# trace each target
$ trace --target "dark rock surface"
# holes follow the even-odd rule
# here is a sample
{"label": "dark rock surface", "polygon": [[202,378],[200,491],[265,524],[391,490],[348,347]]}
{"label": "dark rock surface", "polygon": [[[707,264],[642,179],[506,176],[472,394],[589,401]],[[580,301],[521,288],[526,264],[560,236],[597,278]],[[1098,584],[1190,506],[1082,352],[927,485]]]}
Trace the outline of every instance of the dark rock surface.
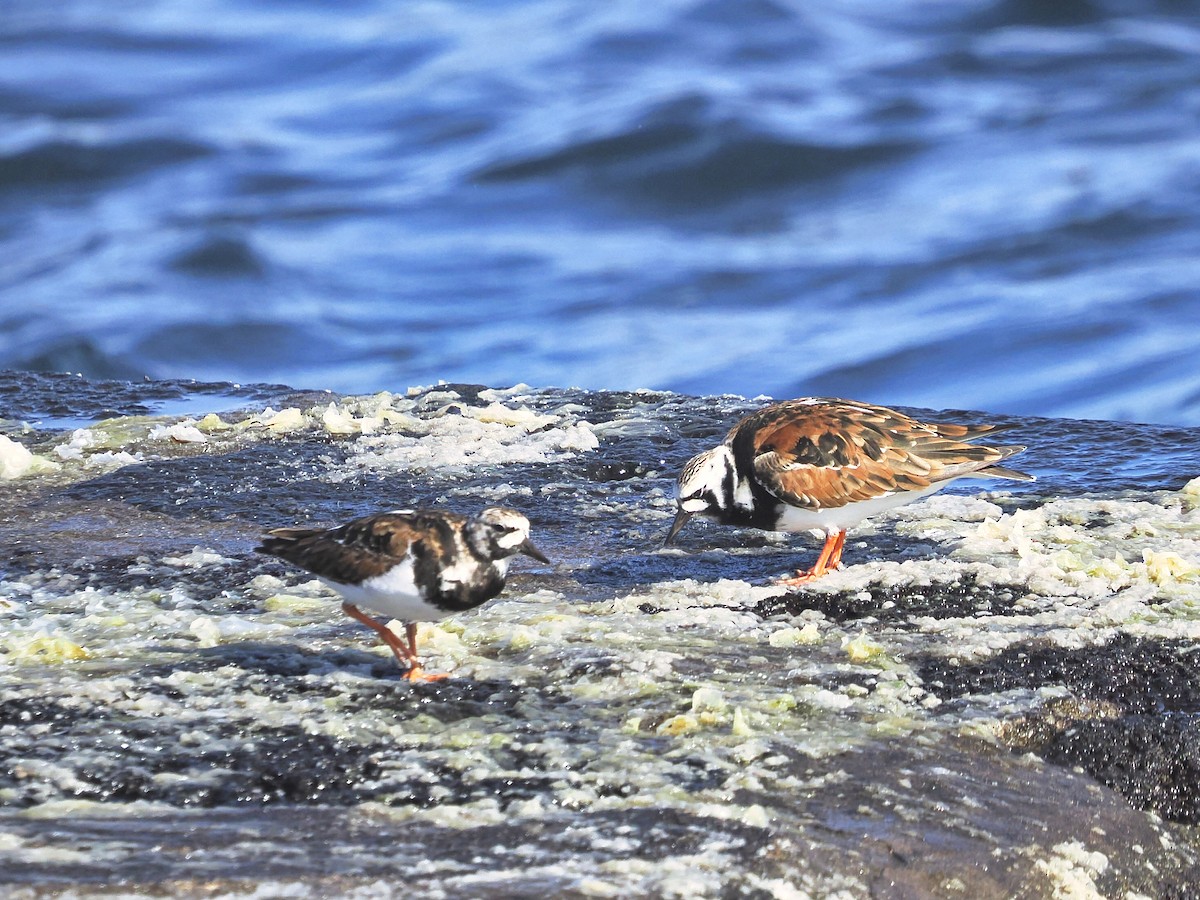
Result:
{"label": "dark rock surface", "polygon": [[[662,551],[675,470],[752,404],[740,399],[442,386],[406,397],[340,398],[268,387],[128,386],[24,375],[0,377],[0,432],[35,453],[39,466],[0,485],[0,876],[6,896],[211,896],[302,890],[313,896],[436,896],[1191,897],[1199,877],[1196,792],[1200,579],[1197,572],[1200,442],[1194,432],[1081,422],[1023,420],[1016,431],[1039,483],[985,496],[970,482],[852,532],[843,570],[800,592],[772,584],[814,552],[808,540],[696,525]],[[498,501],[524,509],[552,566],[518,563],[500,599],[422,632],[429,664],[454,676],[436,684],[406,684],[389,656],[307,576],[251,552],[259,531],[272,525],[338,521],[369,510],[429,504],[470,511]],[[73,432],[80,414],[97,420],[87,436]],[[188,422],[155,403],[190,405]]]}

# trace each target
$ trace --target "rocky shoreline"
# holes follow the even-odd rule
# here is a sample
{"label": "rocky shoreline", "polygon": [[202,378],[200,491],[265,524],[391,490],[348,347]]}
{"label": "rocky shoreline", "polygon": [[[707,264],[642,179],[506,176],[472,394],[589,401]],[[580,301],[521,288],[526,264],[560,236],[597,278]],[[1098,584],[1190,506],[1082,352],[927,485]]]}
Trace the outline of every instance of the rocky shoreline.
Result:
{"label": "rocky shoreline", "polygon": [[[1200,874],[1197,690],[1200,682],[1200,434],[1192,430],[1060,420],[1021,420],[1013,433],[1038,484],[982,494],[975,484],[893,512],[851,534],[846,568],[805,590],[778,588],[771,581],[813,554],[811,542],[750,531],[697,527],[669,551],[661,548],[677,466],[755,403],[742,398],[447,386],[354,398],[263,386],[131,385],[0,374],[0,433],[9,444],[0,520],[0,877],[12,897],[146,895],[435,896],[1191,897]],[[455,677],[430,686],[403,683],[389,654],[343,616],[320,585],[251,551],[262,528],[419,504],[474,511],[493,502],[521,508],[553,565],[520,562],[500,600],[422,632],[430,663]]]}

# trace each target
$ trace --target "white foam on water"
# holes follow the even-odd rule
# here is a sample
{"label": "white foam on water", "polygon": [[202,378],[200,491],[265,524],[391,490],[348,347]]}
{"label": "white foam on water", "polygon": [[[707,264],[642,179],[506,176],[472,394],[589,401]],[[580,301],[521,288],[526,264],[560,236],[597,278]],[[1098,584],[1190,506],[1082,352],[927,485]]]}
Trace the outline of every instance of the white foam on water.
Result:
{"label": "white foam on water", "polygon": [[546,462],[595,450],[600,444],[590,423],[567,415],[539,414],[525,407],[510,407],[494,402],[482,407],[458,404],[442,407],[432,417],[408,421],[403,432],[360,439],[346,469],[331,478],[354,477],[359,471],[397,468],[422,470],[430,468],[447,469]]}
{"label": "white foam on water", "polygon": [[[1058,686],[972,699],[949,710],[923,684],[915,666],[923,655],[979,661],[1023,640],[1082,647],[1119,633],[1200,640],[1200,479],[1181,491],[1129,497],[1048,499],[1017,510],[1006,494],[941,495],[893,511],[851,534],[842,569],[802,589],[805,597],[903,596],[972,581],[984,600],[1008,597],[1012,610],[912,616],[896,623],[882,615],[838,622],[816,609],[764,618],[755,608],[785,589],[735,578],[639,580],[594,589],[586,579],[590,551],[536,576],[517,571],[499,599],[418,631],[426,667],[472,683],[513,685],[515,709],[445,720],[425,711],[400,719],[388,705],[363,702],[363,693],[409,689],[376,674],[392,655],[365,629],[341,615],[336,597],[306,576],[244,575],[235,553],[208,540],[157,558],[143,556],[126,563],[131,587],[92,584],[81,574],[45,569],[0,580],[0,690],[13,697],[44,693],[65,706],[169,724],[168,744],[235,750],[260,728],[302,728],[304,733],[378,747],[375,792],[363,811],[419,826],[468,828],[488,824],[557,828],[564,812],[666,810],[761,827],[771,813],[743,796],[792,795],[836,782],[844,753],[889,742],[933,745],[944,735],[994,736],[999,725],[1065,695]],[[449,390],[430,394],[340,400],[288,414],[272,411],[207,432],[207,444],[132,438],[118,452],[220,452],[237,443],[277,440],[290,427],[351,440],[344,462],[327,461],[326,479],[349,482],[366,471],[474,468],[559,460],[596,450],[599,433],[579,407],[531,402],[523,392],[499,393],[468,403]],[[645,536],[662,530],[674,507],[660,480],[649,477],[597,488],[581,502],[580,522],[612,526],[631,541],[631,558],[713,565],[762,555],[791,565],[788,539],[769,537],[751,547],[733,547],[713,528],[707,550],[645,552]],[[559,860],[544,873],[603,893],[699,896],[718,891],[734,858],[718,834],[671,866],[612,869]],[[95,745],[52,762],[17,753],[12,762],[31,774],[0,799],[51,809],[112,760]],[[459,784],[517,783],[531,775],[522,759],[537,759],[537,774],[550,773],[532,797],[459,800],[438,783],[424,807],[406,802],[410,786],[450,774]],[[1048,876],[1083,885],[1103,870],[1059,849],[1045,858]],[[266,648],[281,671],[314,690],[260,691],[254,658]],[[794,882],[762,881],[785,897],[789,888],[832,896],[862,887],[800,872]],[[486,500],[579,489],[565,483],[493,485]],[[900,541],[900,557],[872,558],[870,537],[891,529]],[[93,437],[71,437],[64,466],[96,452]],[[164,773],[197,785],[218,784],[225,774],[214,770]],[[440,883],[449,892],[483,881],[447,871]],[[822,770],[806,777],[796,760],[820,761]],[[585,839],[610,839],[579,819]],[[637,431],[647,411],[631,410],[627,421]],[[29,859],[29,847],[0,851]],[[501,885],[507,869],[488,874]],[[213,661],[193,669],[180,661]]]}

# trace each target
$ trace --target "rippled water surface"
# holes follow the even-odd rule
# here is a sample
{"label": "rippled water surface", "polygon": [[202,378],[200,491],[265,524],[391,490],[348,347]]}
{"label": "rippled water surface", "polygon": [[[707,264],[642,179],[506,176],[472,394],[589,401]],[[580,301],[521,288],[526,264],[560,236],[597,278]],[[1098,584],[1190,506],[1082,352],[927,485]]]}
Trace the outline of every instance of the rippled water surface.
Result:
{"label": "rippled water surface", "polygon": [[837,2],[663,3],[465,2],[306,4],[210,0],[185,4],[86,1],[0,5],[0,367],[80,372],[97,377],[268,381],[359,392],[446,381],[785,395],[833,393],[898,404],[1193,424],[1200,422],[1198,247],[1200,243],[1200,19],[1186,3],[968,1],[954,4]]}

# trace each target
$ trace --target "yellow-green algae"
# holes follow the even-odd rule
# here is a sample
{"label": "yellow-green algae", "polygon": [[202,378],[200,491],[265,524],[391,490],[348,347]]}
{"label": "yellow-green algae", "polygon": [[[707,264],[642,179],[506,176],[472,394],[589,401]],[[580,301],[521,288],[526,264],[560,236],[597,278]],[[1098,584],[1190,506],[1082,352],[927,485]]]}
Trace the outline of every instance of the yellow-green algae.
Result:
{"label": "yellow-green algae", "polygon": [[[931,740],[944,733],[993,734],[1001,721],[1061,695],[1061,689],[1003,699],[986,708],[944,717],[909,663],[920,651],[978,660],[1031,636],[1073,647],[1118,630],[1153,636],[1200,638],[1199,533],[1196,478],[1181,491],[1134,500],[1079,498],[1050,500],[1008,513],[992,498],[946,496],[901,509],[859,533],[890,523],[896,531],[939,543],[932,558],[860,562],[848,552],[845,568],[810,587],[813,594],[863,591],[869,587],[944,584],[964,578],[1023,591],[1014,616],[919,619],[915,629],[835,622],[816,612],[765,620],[750,610],[780,589],[735,579],[673,579],[597,592],[580,579],[591,560],[583,550],[557,564],[552,587],[532,587],[518,567],[504,596],[476,611],[419,629],[427,666],[473,682],[515,685],[524,691],[509,714],[477,715],[448,723],[430,711],[398,720],[392,709],[362,702],[363,691],[404,691],[406,686],[379,679],[377,665],[391,665],[390,652],[339,612],[336,598],[305,576],[233,575],[221,590],[252,605],[233,613],[210,589],[172,582],[174,572],[218,570],[231,556],[206,546],[134,564],[159,577],[157,586],[97,591],[50,572],[1,581],[0,678],[13,681],[31,661],[58,667],[77,697],[129,714],[177,723],[183,745],[212,746],[235,739],[215,733],[213,719],[234,724],[296,723],[308,733],[387,746],[377,761],[391,773],[451,770],[466,784],[522,778],[521,754],[534,754],[556,777],[534,798],[391,806],[387,793],[361,804],[361,813],[459,829],[483,823],[550,820],[560,812],[672,807],[768,827],[770,813],[738,795],[804,791],[791,759],[832,760],[834,780],[839,756],[876,742]],[[113,464],[178,452],[217,453],[238,443],[316,433],[355,441],[344,465],[331,463],[321,477],[335,483],[374,473],[560,460],[594,452],[600,435],[647,428],[644,408],[599,427],[568,406],[549,412],[522,407],[518,392],[498,393],[469,404],[450,390],[407,397],[385,394],[258,413],[231,422],[216,416],[173,422],[136,417],[108,422],[62,442],[64,470],[102,455]],[[300,679],[324,690],[265,695],[243,687],[244,668],[231,664],[162,675],[172,692],[148,695],[126,671],[251,643],[317,654]],[[650,886],[664,894],[701,895],[720,885],[726,856],[714,849],[664,869],[590,875],[595,892]],[[604,522],[619,515],[632,536],[663,528],[671,515],[670,493],[648,483],[641,504],[601,503],[580,511],[580,521]],[[1084,885],[1103,870],[1087,849],[1058,844],[1051,854],[1029,848],[1055,883]],[[733,551],[714,536],[713,547],[694,556],[778,554],[786,572],[781,537]],[[801,877],[771,889],[836,891],[833,879],[806,884]],[[573,742],[569,725],[581,717],[590,723],[590,742]],[[528,498],[555,487],[496,484],[495,493],[523,490]],[[42,778],[69,785],[72,771],[41,768]],[[355,653],[323,664],[320,654]]]}

